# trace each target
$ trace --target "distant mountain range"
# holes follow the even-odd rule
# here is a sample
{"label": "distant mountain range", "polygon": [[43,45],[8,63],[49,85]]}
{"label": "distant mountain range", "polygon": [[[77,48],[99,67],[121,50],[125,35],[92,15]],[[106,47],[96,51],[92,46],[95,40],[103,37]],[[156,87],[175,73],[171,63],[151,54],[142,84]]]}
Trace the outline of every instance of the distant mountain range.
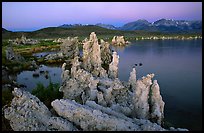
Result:
{"label": "distant mountain range", "polygon": [[148,22],[147,20],[141,19],[136,21],[132,22],[126,24],[121,27],[116,27],[112,25],[99,23],[94,25],[85,24],[87,25],[77,24],[72,25],[70,24],[66,24],[56,27],[49,27],[43,28],[39,30],[26,32],[22,31],[14,32],[8,30],[4,28],[2,28],[2,37],[3,39],[7,39],[18,38],[24,35],[29,38],[60,38],[69,36],[73,37],[76,36],[85,37],[89,36],[90,33],[94,31],[99,36],[108,37],[117,35],[121,35],[130,37],[141,36],[146,36],[172,34],[182,35],[187,34],[202,35],[202,21],[193,21],[179,20],[165,19],[161,19],[152,23]]}
{"label": "distant mountain range", "polygon": [[[141,30],[153,32],[157,32],[174,33],[181,33],[188,32],[186,33],[197,32],[202,32],[202,21],[193,21],[181,20],[165,19],[161,19],[156,21],[152,23],[151,23],[144,19],[139,19],[139,20],[132,22],[130,22],[126,24],[121,27],[116,27],[112,25],[108,24],[104,24],[100,23],[94,25],[97,26],[102,27],[104,28],[114,30],[121,30],[128,31]],[[79,26],[84,26],[86,25],[79,24],[75,24],[73,25],[69,24],[65,24],[58,27],[66,28],[69,28]]]}

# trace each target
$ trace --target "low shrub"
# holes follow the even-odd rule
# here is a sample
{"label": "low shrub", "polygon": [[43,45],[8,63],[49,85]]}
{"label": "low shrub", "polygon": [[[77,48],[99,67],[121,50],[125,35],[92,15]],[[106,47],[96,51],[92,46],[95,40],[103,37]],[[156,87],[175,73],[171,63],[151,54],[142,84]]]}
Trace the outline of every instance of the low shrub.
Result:
{"label": "low shrub", "polygon": [[36,88],[32,90],[32,92],[31,93],[39,98],[41,102],[43,102],[50,110],[51,106],[51,102],[56,99],[62,99],[63,97],[63,93],[61,92],[59,92],[59,87],[60,87],[59,83],[55,83],[55,84],[50,81],[49,85],[47,86],[49,87],[45,87],[42,83],[38,83]]}

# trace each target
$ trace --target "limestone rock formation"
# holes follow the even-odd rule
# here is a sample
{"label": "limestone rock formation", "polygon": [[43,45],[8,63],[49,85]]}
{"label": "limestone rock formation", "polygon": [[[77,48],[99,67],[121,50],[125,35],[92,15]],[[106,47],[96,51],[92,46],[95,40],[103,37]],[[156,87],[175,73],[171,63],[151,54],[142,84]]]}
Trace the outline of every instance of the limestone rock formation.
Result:
{"label": "limestone rock formation", "polygon": [[145,77],[141,77],[143,78],[139,80],[136,80],[136,71],[134,67],[133,70],[130,74],[129,83],[133,90],[133,101],[134,107],[133,116],[138,117],[136,118],[150,119],[155,122],[161,125],[164,117],[164,103],[160,94],[159,86],[156,79],[152,85],[152,80],[151,80],[154,76],[154,74],[149,74]]}
{"label": "limestone rock formation", "polygon": [[106,71],[101,65],[102,64],[101,55],[101,51],[100,46],[98,42],[97,36],[96,36],[95,32],[92,32],[90,35],[89,41],[88,39],[85,39],[83,42],[83,67],[86,71],[90,72],[95,76],[105,77],[107,76]]}
{"label": "limestone rock formation", "polygon": [[[59,90],[63,92],[64,98],[75,100],[83,104],[88,100],[92,100],[98,102],[96,103],[105,107],[109,107],[117,112],[122,113],[127,116],[131,116],[136,118],[149,119],[154,119],[160,125],[163,118],[162,115],[159,116],[154,113],[150,112],[150,110],[156,110],[152,108],[157,108],[157,103],[153,99],[154,103],[149,103],[150,99],[149,94],[150,96],[150,88],[152,84],[152,80],[151,80],[154,76],[154,74],[148,74],[145,78],[143,75],[142,79],[136,79],[136,69],[134,68],[130,75],[128,85],[123,84],[118,78],[118,69],[119,57],[116,52],[113,52],[113,57],[112,61],[109,65],[108,76],[102,76],[95,72],[101,73],[102,72],[106,75],[106,71],[103,72],[101,68],[100,47],[97,40],[98,40],[94,32],[90,34],[90,39],[85,39],[83,49],[83,63],[79,62],[77,55],[72,61],[71,71],[65,69],[65,64],[62,65],[62,70],[63,83]],[[163,110],[160,108],[159,113],[163,114]],[[94,54],[98,56],[93,57]],[[93,53],[93,49],[96,51]],[[154,99],[156,97],[150,97]],[[92,69],[95,68],[95,70]]]}
{"label": "limestone rock formation", "polygon": [[150,115],[151,119],[161,125],[162,123],[163,118],[164,120],[164,104],[166,103],[164,103],[160,94],[160,90],[159,85],[157,82],[157,80],[154,80],[153,83],[152,87],[151,85],[151,90],[150,99],[151,109],[152,111]]}
{"label": "limestone rock formation", "polygon": [[16,39],[12,41],[11,39],[10,42],[15,45],[20,45],[29,44],[30,45],[39,43],[39,41],[35,39],[27,39],[23,34],[20,39],[18,38],[16,38]]}
{"label": "limestone rock formation", "polygon": [[70,60],[74,58],[74,57],[79,55],[78,42],[79,44],[78,39],[79,38],[75,37],[73,38],[69,37],[65,39],[64,39],[62,44],[60,46],[60,52],[59,52],[55,54],[48,54],[45,58],[45,60],[53,60],[65,58],[71,59]]}
{"label": "limestone rock formation", "polygon": [[[85,102],[87,99],[91,99],[92,100],[96,99],[97,91],[97,83],[99,82],[98,80],[94,78],[92,74],[85,70],[80,68],[81,63],[78,60],[79,57],[77,55],[72,61],[72,65],[70,75],[68,70],[65,69],[66,64],[63,64],[62,68],[62,72],[63,82],[61,88],[60,86],[60,91],[64,93],[64,98],[74,99],[78,98],[81,99],[81,102]],[[82,99],[82,95],[83,93],[83,97]]]}
{"label": "limestone rock formation", "polygon": [[6,119],[10,120],[10,124],[13,130],[16,131],[57,131],[55,130],[62,131],[73,131],[78,129],[70,122],[63,118],[59,117],[53,116],[46,106],[36,97],[32,95],[28,92],[22,90],[18,88],[14,88],[13,92],[14,97],[11,104],[11,107],[6,108],[4,111],[4,115]]}
{"label": "limestone rock formation", "polygon": [[53,42],[62,43],[64,40],[65,39],[59,38],[54,40],[53,41]]}
{"label": "limestone rock formation", "polygon": [[[76,125],[79,125],[83,130],[88,131],[95,131],[93,130],[102,131],[140,131],[144,129],[146,130],[153,131],[155,130],[160,131],[165,131],[165,129],[160,126],[156,124],[154,124],[148,121],[145,122],[147,123],[142,123],[133,119],[129,121],[128,122],[126,117],[121,114],[122,117],[118,117],[119,113],[109,110],[109,114],[106,113],[109,109],[103,109],[106,111],[102,112],[101,110],[92,108],[90,106],[84,105],[79,104],[74,101],[73,101],[66,99],[62,99],[58,100],[53,101],[51,104],[58,114],[63,117],[71,121]],[[104,108],[99,105],[98,109],[99,108]],[[126,119],[122,118],[125,117]]]}
{"label": "limestone rock formation", "polygon": [[[93,69],[94,64],[91,63],[96,62],[97,62],[96,60],[92,61],[90,60],[94,59],[98,59],[99,62],[95,65],[95,66],[100,63],[101,63],[99,50],[100,48],[98,47],[100,47],[98,43],[98,40],[95,33],[93,31],[90,35],[90,39],[89,40],[87,39],[84,40],[83,43],[84,41],[83,46],[83,65],[86,70],[88,70],[92,71],[94,68]],[[94,50],[98,52],[96,53],[94,53],[93,50],[93,46],[95,42],[95,47],[96,49]],[[94,55],[98,58],[94,58],[93,56]]]}
{"label": "limestone rock formation", "polygon": [[49,54],[45,56],[45,60],[54,60],[64,58],[63,54],[60,52],[59,53],[51,54]]}
{"label": "limestone rock formation", "polygon": [[124,36],[114,36],[112,40],[112,44],[119,46],[127,44],[126,43],[124,39]]}
{"label": "limestone rock formation", "polygon": [[[140,79],[136,79],[136,68],[134,68],[130,74],[129,81],[127,82],[121,82],[118,78],[118,69],[119,57],[116,52],[113,52],[112,60],[101,58],[102,52],[106,51],[108,53],[108,45],[104,47],[104,42],[102,41],[100,47],[96,34],[92,32],[89,39],[85,39],[83,42],[83,62],[80,61],[78,54],[73,55],[73,59],[71,61],[71,68],[67,68],[70,64],[67,62],[62,65],[62,72],[61,76],[62,80],[62,84],[59,89],[59,91],[63,92],[63,99],[56,99],[51,104],[54,109],[60,117],[52,116],[52,115],[45,105],[42,104],[38,99],[27,92],[18,89],[14,89],[14,93],[15,97],[12,102],[11,107],[4,110],[5,114],[5,117],[11,121],[11,125],[14,130],[75,130],[79,129],[87,131],[144,131],[163,131],[167,130],[161,127],[164,116],[164,103],[161,96],[159,86],[156,79],[153,83],[152,81],[154,74],[148,74]],[[104,61],[110,62],[108,72],[101,66]],[[69,49],[65,41],[61,47],[63,48],[65,54]],[[67,43],[76,42],[69,38]],[[187,130],[185,129],[176,129],[172,127],[170,130]],[[73,50],[77,50],[76,46]]]}
{"label": "limestone rock formation", "polygon": [[113,52],[113,57],[112,61],[109,65],[108,77],[109,76],[111,78],[117,78],[118,76],[118,67],[119,59],[119,55],[117,55],[117,52]]}
{"label": "limestone rock formation", "polygon": [[101,55],[102,65],[105,65],[103,66],[110,64],[112,60],[112,55],[111,50],[109,46],[110,45],[107,41],[106,43],[102,38],[100,42],[101,44],[100,43],[101,47]]}
{"label": "limestone rock formation", "polygon": [[148,114],[149,116],[149,106],[148,101],[149,95],[148,97],[149,91],[149,86],[147,86],[140,80],[138,80],[136,84],[136,87],[133,93],[134,93],[133,99],[134,105],[134,112],[132,113],[135,113],[135,117],[138,118],[147,119],[149,118]]}
{"label": "limestone rock formation", "polygon": [[136,87],[136,71],[135,66],[130,74],[129,81],[128,80],[130,89],[132,91],[134,90],[132,89]]}
{"label": "limestone rock formation", "polygon": [[75,38],[68,37],[68,38],[63,40],[63,42],[60,46],[60,47],[62,54],[67,56],[71,58],[72,59],[76,56],[80,55],[79,54],[78,43],[79,43],[78,41],[78,37],[73,37]]}
{"label": "limestone rock formation", "polygon": [[134,116],[138,118],[149,119],[149,105],[148,101],[149,97],[150,87],[152,83],[152,80],[151,80],[154,76],[154,74],[149,74],[145,77],[141,77],[143,78],[136,81],[136,85],[134,89],[133,90],[133,97],[134,109],[134,113],[133,111]]}
{"label": "limestone rock formation", "polygon": [[16,61],[20,61],[18,62],[23,61],[26,60],[19,54],[18,54],[13,51],[13,47],[11,46],[9,47],[7,47],[6,52],[6,59]]}
{"label": "limestone rock formation", "polygon": [[[14,97],[10,106],[4,108],[4,114],[5,118],[9,120],[11,126],[14,131],[76,131],[80,130],[87,131],[166,131],[168,130],[161,127],[161,126],[155,123],[150,122],[149,120],[132,118],[128,117],[121,113],[115,111],[108,107],[104,107],[98,104],[94,101],[87,100],[84,105],[80,104],[73,100],[65,99],[57,99],[52,102],[51,105],[56,112],[60,116],[56,116],[50,112],[46,106],[36,97],[32,95],[28,92],[22,90],[18,88],[14,88],[13,93]],[[171,127],[170,130],[173,131],[188,131],[187,129],[175,128]]]}

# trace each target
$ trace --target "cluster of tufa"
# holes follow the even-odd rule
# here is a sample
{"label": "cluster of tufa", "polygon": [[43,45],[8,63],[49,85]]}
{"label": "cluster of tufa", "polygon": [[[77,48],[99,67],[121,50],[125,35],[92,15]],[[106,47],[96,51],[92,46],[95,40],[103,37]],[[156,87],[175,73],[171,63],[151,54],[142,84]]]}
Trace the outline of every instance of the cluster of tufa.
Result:
{"label": "cluster of tufa", "polygon": [[6,59],[8,60],[17,61],[22,62],[20,61],[25,61],[24,57],[19,54],[15,53],[12,46],[8,46],[10,47],[7,47],[6,52]]}
{"label": "cluster of tufa", "polygon": [[35,39],[28,39],[23,35],[22,34],[21,38],[16,38],[16,39],[12,41],[11,39],[10,42],[15,45],[22,45],[27,44],[31,45],[39,43],[39,41]]}
{"label": "cluster of tufa", "polygon": [[[4,115],[10,122],[11,127],[15,130],[61,130],[74,131],[78,130],[89,131],[163,131],[170,130],[185,131],[188,129],[176,129],[172,127],[169,129],[165,129],[162,127],[162,123],[164,116],[164,103],[160,94],[160,89],[157,80],[151,81],[155,74],[150,74],[140,79],[136,79],[136,70],[134,67],[130,75],[128,83],[121,82],[118,78],[118,69],[119,57],[116,52],[113,52],[112,59],[108,61],[109,65],[108,69],[104,69],[102,64],[104,60],[101,57],[102,53],[101,52],[105,42],[102,41],[101,45],[99,44],[95,33],[91,32],[89,40],[85,39],[83,42],[83,53],[82,62],[79,61],[79,57],[76,55],[72,60],[71,65],[72,65],[71,69],[66,69],[67,62],[62,65],[62,72],[61,76],[62,80],[62,84],[58,91],[63,92],[63,99],[57,99],[52,102],[51,105],[57,114],[57,116],[55,116],[49,111],[45,105],[39,101],[39,99],[25,91],[15,88],[13,92],[14,96],[10,107],[4,109]],[[110,58],[108,57],[104,59]]]}
{"label": "cluster of tufa", "polygon": [[112,40],[112,44],[118,46],[122,46],[128,43],[131,43],[127,41],[125,41],[124,36],[114,36]]}
{"label": "cluster of tufa", "polygon": [[78,38],[76,37],[73,38],[69,37],[67,38],[62,40],[61,38],[62,44],[60,46],[60,52],[59,52],[55,54],[47,54],[49,55],[45,56],[45,60],[53,60],[65,58],[71,59],[70,60],[74,58],[74,57],[79,55],[78,42]]}

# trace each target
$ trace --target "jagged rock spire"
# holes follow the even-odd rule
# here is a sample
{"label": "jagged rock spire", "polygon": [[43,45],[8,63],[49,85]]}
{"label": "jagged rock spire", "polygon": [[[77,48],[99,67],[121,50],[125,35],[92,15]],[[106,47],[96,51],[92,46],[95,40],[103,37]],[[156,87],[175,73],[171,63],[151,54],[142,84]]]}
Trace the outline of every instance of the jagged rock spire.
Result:
{"label": "jagged rock spire", "polygon": [[116,54],[118,53],[114,51],[113,53],[113,57],[112,61],[109,65],[108,77],[109,76],[111,78],[117,78],[118,76],[118,67],[119,59],[119,55]]}
{"label": "jagged rock spire", "polygon": [[137,87],[136,86],[136,69],[137,68],[133,67],[132,72],[130,74],[129,80],[130,90],[133,91],[133,88]]}
{"label": "jagged rock spire", "polygon": [[158,82],[157,84],[157,80],[154,80],[152,85],[151,88],[150,101],[151,107],[150,105],[151,109],[151,113],[150,115],[151,119],[161,125],[164,117],[164,107],[165,103],[164,103],[160,94],[160,88]]}

